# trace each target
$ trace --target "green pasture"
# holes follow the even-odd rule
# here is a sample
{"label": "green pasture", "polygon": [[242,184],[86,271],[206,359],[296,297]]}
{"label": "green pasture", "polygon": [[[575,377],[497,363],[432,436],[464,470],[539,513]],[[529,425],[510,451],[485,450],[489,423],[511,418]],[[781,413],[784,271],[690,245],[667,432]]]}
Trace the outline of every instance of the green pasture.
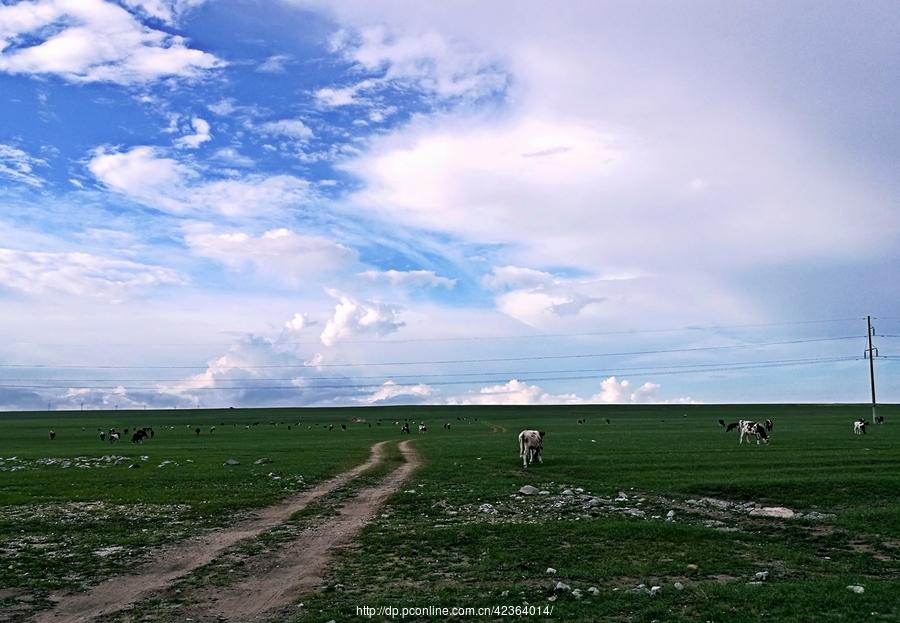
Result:
{"label": "green pasture", "polygon": [[[871,413],[862,406],[667,406],[431,407],[177,411],[11,413],[0,415],[0,578],[0,608],[41,607],[51,590],[78,588],[129,568],[159,544],[236,521],[243,514],[365,460],[374,441],[402,438],[395,421],[426,421],[428,433],[410,435],[425,462],[331,569],[328,587],[285,616],[285,620],[358,620],[356,606],[480,606],[553,605],[551,620],[620,621],[900,621],[900,407],[880,407],[887,422],[862,436],[852,435],[852,420]],[[719,516],[691,511],[691,504],[706,496],[725,503],[788,507],[802,516],[790,519],[751,516],[734,510]],[[717,419],[774,419],[771,444],[739,447],[737,433],[724,433]],[[625,494],[620,510],[641,508],[642,516],[553,505],[565,488],[609,500]],[[522,469],[515,435],[525,427],[546,430],[544,463]],[[96,429],[146,427],[153,426],[156,438],[140,444],[99,442]],[[580,599],[552,589],[559,581],[583,592]],[[513,498],[527,483],[549,494]],[[630,590],[640,585],[663,587],[658,596]],[[761,570],[769,573],[761,585],[749,584]],[[862,595],[847,590],[850,584],[865,586]],[[498,513],[480,512],[489,503]],[[230,457],[241,465],[222,465]]]}

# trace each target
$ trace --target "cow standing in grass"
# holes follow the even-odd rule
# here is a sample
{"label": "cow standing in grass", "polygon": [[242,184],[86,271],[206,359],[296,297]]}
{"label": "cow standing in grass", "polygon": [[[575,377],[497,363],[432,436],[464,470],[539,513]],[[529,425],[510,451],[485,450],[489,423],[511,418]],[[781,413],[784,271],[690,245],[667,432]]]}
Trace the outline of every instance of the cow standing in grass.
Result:
{"label": "cow standing in grass", "polygon": [[758,446],[762,440],[762,442],[768,445],[769,441],[768,433],[765,425],[754,421],[746,420],[739,420],[740,435],[739,444],[743,444],[745,437],[750,444],[750,438],[755,436]]}
{"label": "cow standing in grass", "polygon": [[524,430],[518,435],[520,455],[523,461],[523,467],[525,468],[536,459],[541,463],[543,462],[542,458],[543,440],[546,433],[544,431],[530,430]]}
{"label": "cow standing in grass", "polygon": [[867,421],[863,419],[858,419],[854,421],[853,430],[854,434],[866,434]]}

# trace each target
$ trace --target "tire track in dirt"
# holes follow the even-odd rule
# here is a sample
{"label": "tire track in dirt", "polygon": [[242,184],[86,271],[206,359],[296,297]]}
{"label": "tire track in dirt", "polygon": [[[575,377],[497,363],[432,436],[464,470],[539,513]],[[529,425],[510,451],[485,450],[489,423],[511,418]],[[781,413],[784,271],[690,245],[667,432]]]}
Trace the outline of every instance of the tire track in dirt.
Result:
{"label": "tire track in dirt", "polygon": [[198,595],[199,602],[190,608],[190,617],[196,621],[225,621],[245,623],[271,620],[272,611],[288,605],[322,585],[326,568],[341,548],[349,544],[365,525],[373,519],[389,496],[396,492],[420,462],[419,456],[406,440],[398,445],[406,461],[377,484],[362,490],[343,505],[337,515],[309,529],[292,542],[280,545],[278,551],[260,555],[254,562],[250,576],[229,587],[206,589]]}
{"label": "tire track in dirt", "polygon": [[148,563],[142,566],[133,574],[117,576],[106,580],[82,593],[54,595],[50,598],[58,603],[54,609],[37,613],[33,619],[34,623],[84,623],[120,610],[163,589],[173,582],[197,568],[210,562],[223,552],[240,541],[253,537],[286,521],[293,515],[381,462],[386,442],[379,442],[372,446],[370,457],[364,462],[305,491],[289,497],[277,504],[261,509],[250,519],[234,526],[167,546]]}

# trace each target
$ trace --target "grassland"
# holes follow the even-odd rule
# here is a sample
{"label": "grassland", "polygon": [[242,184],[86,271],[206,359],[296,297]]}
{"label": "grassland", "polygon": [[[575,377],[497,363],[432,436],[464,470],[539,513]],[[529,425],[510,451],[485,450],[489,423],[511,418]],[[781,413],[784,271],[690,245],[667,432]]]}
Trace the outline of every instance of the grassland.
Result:
{"label": "grassland", "polygon": [[[80,588],[133,566],[160,544],[232,523],[250,511],[365,460],[372,442],[400,437],[395,420],[427,421],[429,433],[412,437],[425,462],[331,569],[326,587],[283,616],[284,620],[356,620],[356,606],[448,606],[553,605],[552,621],[872,621],[900,620],[900,408],[882,407],[887,423],[854,437],[851,420],[868,414],[866,407],[786,406],[695,406],[611,407],[420,407],[326,410],[259,410],[74,413],[12,413],[3,415],[0,458],[0,604],[10,621],[44,605],[51,591]],[[715,420],[745,417],[776,420],[771,445],[738,447],[737,434],[725,434]],[[174,590],[124,616],[123,620],[182,620],[190,599]],[[517,459],[516,433],[524,427],[547,430],[545,463],[524,471]],[[100,443],[96,428],[132,428],[153,425],[157,437],[142,445]],[[185,588],[205,583],[227,591],[229,562],[221,560],[183,580]],[[353,493],[350,487],[295,518],[295,525],[327,520],[330,510]],[[297,534],[288,527],[241,546],[248,556]],[[786,506],[801,515],[788,520],[750,514],[765,506]],[[516,496],[526,483],[548,494]],[[641,584],[663,587],[657,597],[635,589]],[[583,595],[552,590],[560,580]],[[847,585],[864,585],[864,594],[851,593]],[[222,465],[230,457],[241,465]]]}

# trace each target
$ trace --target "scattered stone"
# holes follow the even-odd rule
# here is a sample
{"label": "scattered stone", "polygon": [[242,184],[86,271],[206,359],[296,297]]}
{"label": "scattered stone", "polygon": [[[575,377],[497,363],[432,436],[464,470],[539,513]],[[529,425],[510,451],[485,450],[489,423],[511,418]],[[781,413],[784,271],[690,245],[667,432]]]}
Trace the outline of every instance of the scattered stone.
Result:
{"label": "scattered stone", "polygon": [[660,586],[652,586],[650,590],[650,595],[654,597],[660,595],[662,591],[662,587]]}
{"label": "scattered stone", "polygon": [[584,596],[581,590],[576,588],[576,589],[572,590],[572,596],[576,599],[580,599]]}
{"label": "scattered stone", "polygon": [[519,489],[519,493],[523,495],[527,495],[529,496],[537,494],[539,491],[537,488],[531,485],[526,485]]}
{"label": "scattered stone", "polygon": [[675,510],[669,510],[667,514],[666,515],[666,521],[670,522],[674,521],[675,514]]}
{"label": "scattered stone", "polygon": [[795,512],[789,508],[783,507],[760,507],[758,508],[753,508],[748,512],[752,516],[758,516],[778,518],[791,518],[795,516]]}
{"label": "scattered stone", "polygon": [[746,584],[749,586],[762,586],[763,584],[763,582],[759,581],[751,581]]}
{"label": "scattered stone", "polygon": [[505,590],[503,591],[502,591],[500,596],[503,597],[507,597],[509,594],[509,590]]}
{"label": "scattered stone", "polygon": [[628,499],[627,495],[623,492],[620,491],[615,501],[625,501]]}
{"label": "scattered stone", "polygon": [[583,488],[577,488],[576,487],[575,492],[580,494],[585,492]]}
{"label": "scattered stone", "polygon": [[272,459],[265,457],[257,459],[258,460],[254,461],[254,465],[259,465],[272,463]]}
{"label": "scattered stone", "polygon": [[865,592],[865,590],[863,586],[859,585],[849,585],[848,584],[847,589],[854,593],[859,594],[861,594]]}
{"label": "scattered stone", "polygon": [[545,573],[548,575],[555,575],[557,572],[556,568],[548,567]]}
{"label": "scattered stone", "polygon": [[680,582],[675,582],[674,585],[673,585],[676,590],[680,591],[684,590],[684,585]]}
{"label": "scattered stone", "polygon": [[757,581],[763,582],[767,580],[768,578],[769,572],[767,571],[756,572],[754,579]]}
{"label": "scattered stone", "polygon": [[832,519],[836,516],[830,513],[821,513],[816,511],[812,511],[805,514],[803,518],[813,521],[818,521]]}
{"label": "scattered stone", "polygon": [[135,463],[134,463],[130,465],[129,465],[127,469],[135,469],[140,467],[140,465]]}
{"label": "scattered stone", "polygon": [[560,581],[558,581],[554,589],[555,592],[558,593],[570,592],[572,587]]}
{"label": "scattered stone", "polygon": [[600,590],[596,587],[592,586],[587,589],[587,592],[591,594],[593,596],[597,596],[600,594]]}
{"label": "scattered stone", "polygon": [[687,571],[690,573],[696,573],[699,569],[698,565],[691,563],[686,566]]}
{"label": "scattered stone", "polygon": [[479,507],[479,511],[483,513],[492,514],[497,514],[498,510],[492,505],[488,503],[484,503]]}
{"label": "scattered stone", "polygon": [[574,492],[570,489],[564,489],[566,490],[562,491],[561,495],[568,496],[573,496],[574,494]]}
{"label": "scattered stone", "polygon": [[224,463],[224,465],[232,466],[239,465],[241,463],[237,460],[232,458],[228,458]]}
{"label": "scattered stone", "polygon": [[549,495],[550,493],[550,491],[544,490],[540,490],[539,493],[539,495]]}

